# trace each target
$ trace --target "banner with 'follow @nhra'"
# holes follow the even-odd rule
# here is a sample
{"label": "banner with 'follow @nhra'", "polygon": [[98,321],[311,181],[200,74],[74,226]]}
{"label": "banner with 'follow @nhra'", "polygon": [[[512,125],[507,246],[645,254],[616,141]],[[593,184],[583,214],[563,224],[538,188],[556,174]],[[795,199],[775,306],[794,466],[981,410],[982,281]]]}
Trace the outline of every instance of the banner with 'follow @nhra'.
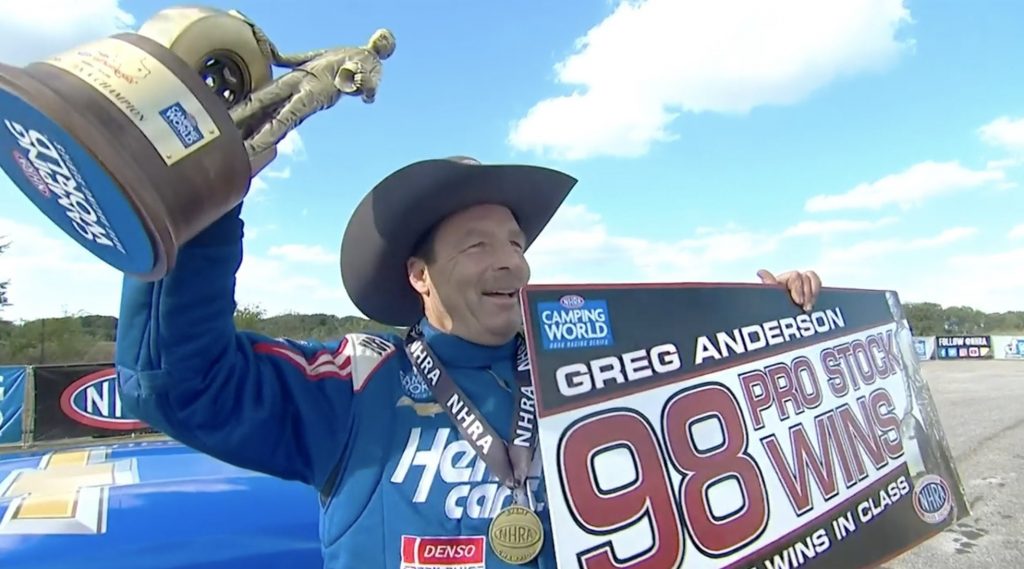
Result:
{"label": "banner with 'follow @nhra'", "polygon": [[23,410],[25,398],[25,389],[28,373],[28,368],[24,366],[0,366],[0,445],[21,443],[23,433]]}

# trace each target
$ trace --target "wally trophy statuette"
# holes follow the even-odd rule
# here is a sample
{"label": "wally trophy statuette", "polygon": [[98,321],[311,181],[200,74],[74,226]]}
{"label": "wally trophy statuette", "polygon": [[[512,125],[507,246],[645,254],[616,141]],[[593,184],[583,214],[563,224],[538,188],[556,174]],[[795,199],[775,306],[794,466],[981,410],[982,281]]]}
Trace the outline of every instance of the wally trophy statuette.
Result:
{"label": "wally trophy statuette", "polygon": [[[239,12],[197,7],[174,7],[159,12],[136,32],[111,35],[22,67],[0,64],[0,168],[46,217],[98,258],[122,272],[144,280],[158,280],[173,268],[178,248],[243,200],[254,176],[276,157],[276,144],[311,115],[333,106],[346,95],[372,104],[382,79],[382,62],[395,52],[395,37],[386,28],[375,31],[364,46],[346,46],[289,55],[281,53],[257,24]],[[289,70],[275,80],[272,70],[275,65]]]}

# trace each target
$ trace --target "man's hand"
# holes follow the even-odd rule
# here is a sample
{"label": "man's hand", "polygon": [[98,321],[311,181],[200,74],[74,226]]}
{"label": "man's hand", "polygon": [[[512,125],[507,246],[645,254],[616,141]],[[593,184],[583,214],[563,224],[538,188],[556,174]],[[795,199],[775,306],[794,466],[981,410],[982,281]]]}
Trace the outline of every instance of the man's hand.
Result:
{"label": "man's hand", "polygon": [[809,311],[817,299],[821,288],[821,281],[818,275],[813,271],[788,271],[776,276],[767,270],[763,269],[757,273],[763,283],[781,285],[788,289],[792,300],[804,309]]}

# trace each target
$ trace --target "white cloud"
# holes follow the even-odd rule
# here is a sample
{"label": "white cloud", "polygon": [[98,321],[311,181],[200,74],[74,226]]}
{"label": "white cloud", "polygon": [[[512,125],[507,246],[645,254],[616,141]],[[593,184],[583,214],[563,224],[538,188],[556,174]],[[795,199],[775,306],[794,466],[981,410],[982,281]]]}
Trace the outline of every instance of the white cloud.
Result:
{"label": "white cloud", "polygon": [[981,139],[987,143],[1015,153],[1024,151],[1024,118],[1014,119],[1006,116],[1002,116],[981,127],[978,132]]}
{"label": "white cloud", "polygon": [[1006,170],[1017,167],[1024,164],[1024,159],[1018,158],[1002,158],[1004,159],[989,160],[986,164],[986,169],[991,170]]}
{"label": "white cloud", "polygon": [[[533,270],[533,282],[589,282],[683,280],[709,279],[735,269],[733,262],[750,260],[774,251],[781,239],[777,236],[750,231],[733,226],[717,229],[699,229],[693,237],[670,241],[660,241],[612,234],[601,216],[583,205],[565,205],[527,254]],[[746,265],[737,273],[743,281],[755,276],[756,269]]]}
{"label": "white cloud", "polygon": [[266,200],[266,193],[270,186],[269,185],[265,178],[266,171],[265,170],[256,176],[252,178],[249,190],[244,200],[248,203],[252,203]]}
{"label": "white cloud", "polygon": [[1013,239],[1019,239],[1024,238],[1024,224],[1019,224],[1012,228],[1008,233],[1008,238]]}
{"label": "white cloud", "polygon": [[75,46],[121,32],[134,30],[136,19],[123,9],[117,0],[34,0],[5,2],[0,20],[0,60],[8,64],[22,66],[34,61],[44,59]]}
{"label": "white cloud", "polygon": [[265,309],[269,315],[288,313],[325,313],[341,315],[362,315],[356,309],[344,289],[339,272],[335,270],[328,270],[322,275],[312,273],[304,267],[296,265],[285,260],[265,256],[246,254],[237,275],[236,299],[239,305],[258,305]]}
{"label": "white cloud", "polygon": [[823,246],[812,266],[821,276],[824,281],[840,286],[875,288],[894,288],[907,298],[916,301],[926,300],[933,301],[941,290],[947,276],[944,269],[933,261],[923,261],[936,255],[936,251],[947,250],[959,242],[964,242],[978,234],[978,229],[971,227],[952,227],[924,237],[904,236],[864,240],[832,246]]}
{"label": "white cloud", "polygon": [[851,245],[827,250],[824,258],[838,263],[850,265],[897,253],[918,251],[950,244],[973,236],[978,233],[977,229],[972,227],[953,227],[945,230],[931,237],[878,239],[861,241]]}
{"label": "white cloud", "polygon": [[[0,319],[13,320],[58,316],[66,312],[117,316],[119,309],[122,274],[98,260],[48,222],[33,225],[0,217],[0,239],[11,242],[10,248],[0,255],[0,279],[9,279],[8,296],[12,305],[0,310]],[[236,292],[238,304],[260,304],[271,314],[290,312],[327,312],[343,315],[359,314],[345,292],[336,268],[336,255],[322,273],[312,272],[302,262],[326,262],[326,252],[308,248],[303,256],[301,246],[284,246],[271,253],[277,257],[246,254],[238,273]]]}
{"label": "white cloud", "polygon": [[298,130],[293,130],[288,132],[282,140],[278,143],[277,147],[279,155],[288,157],[294,160],[303,160],[306,156],[304,143]]}
{"label": "white cloud", "polygon": [[816,236],[825,237],[831,237],[839,234],[856,233],[862,233],[891,225],[899,219],[895,217],[886,217],[881,219],[872,221],[868,220],[841,220],[843,219],[821,221],[809,220],[800,222],[788,228],[783,232],[783,236],[788,237]]}
{"label": "white cloud", "polygon": [[[119,306],[122,274],[100,261],[46,220],[37,225],[0,217],[0,235],[5,242],[10,241],[10,248],[0,255],[0,278],[9,279],[8,298],[13,305],[0,309],[0,319],[13,320],[58,316],[66,312],[115,315]],[[5,185],[0,190],[11,192],[17,191]]]}
{"label": "white cloud", "polygon": [[269,256],[282,258],[290,262],[303,263],[326,264],[339,262],[339,253],[332,253],[327,251],[324,247],[317,245],[286,244],[271,247],[268,252]]}
{"label": "white cloud", "polygon": [[290,166],[286,166],[279,170],[267,169],[261,173],[269,178],[280,179],[287,179],[291,177],[291,170]]}
{"label": "white cloud", "polygon": [[1024,304],[1021,299],[1021,292],[1024,288],[1024,247],[989,253],[956,254],[948,258],[942,271],[943,276],[940,285],[928,292],[935,301],[947,305],[968,305],[984,311],[1024,310]]}
{"label": "white cloud", "polygon": [[760,106],[796,104],[837,78],[886,68],[913,44],[895,36],[911,17],[902,0],[782,0],[774,2],[671,0],[622,0],[612,14],[577,41],[577,52],[555,66],[558,83],[575,86],[573,93],[540,101],[512,126],[508,142],[517,149],[547,152],[567,160],[603,155],[630,157],[645,153],[651,144],[676,138],[667,127],[680,112],[745,113]]}
{"label": "white cloud", "polygon": [[889,175],[872,182],[863,183],[842,194],[816,195],[806,201],[805,210],[809,212],[820,212],[859,209],[875,210],[896,205],[904,210],[919,206],[929,199],[959,192],[1005,180],[1005,173],[1000,170],[973,170],[963,167],[957,162],[942,162],[926,161],[914,165],[901,172]]}
{"label": "white cloud", "polygon": [[299,161],[304,160],[306,156],[303,140],[297,131],[293,130],[286,135],[277,146],[278,154],[274,160],[252,179],[249,192],[245,198],[248,203],[264,202],[268,196],[268,191],[271,187],[270,180],[278,180],[291,178],[292,172],[290,161]]}
{"label": "white cloud", "polygon": [[[839,220],[820,223],[800,222],[778,233],[731,226],[695,230],[688,238],[670,241],[651,240],[612,231],[604,218],[584,205],[565,205],[527,254],[533,269],[533,283],[728,281],[757,282],[756,270],[763,267],[773,271],[810,268],[820,273],[826,285],[897,289],[906,300],[969,304],[987,310],[1024,309],[1019,298],[1023,250],[987,255],[972,254],[954,258],[947,264],[928,260],[949,250],[971,250],[971,239],[981,235],[977,227],[957,226],[917,236],[898,235],[882,238],[854,239],[858,234],[891,225],[895,218],[887,217],[874,221]],[[821,236],[833,239],[819,244],[811,240],[808,250],[806,236]],[[1004,270],[1011,273],[1004,282],[999,280]],[[954,288],[946,287],[949,282],[958,283]]]}

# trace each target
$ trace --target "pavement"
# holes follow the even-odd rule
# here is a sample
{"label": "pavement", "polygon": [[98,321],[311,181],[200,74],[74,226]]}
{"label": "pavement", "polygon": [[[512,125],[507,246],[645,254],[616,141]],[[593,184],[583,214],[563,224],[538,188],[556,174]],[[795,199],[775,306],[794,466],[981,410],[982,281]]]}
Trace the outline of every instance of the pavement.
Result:
{"label": "pavement", "polygon": [[971,508],[971,515],[912,550],[882,565],[884,569],[986,568],[1024,568],[1024,362],[1018,361],[924,361],[923,372],[933,396]]}

